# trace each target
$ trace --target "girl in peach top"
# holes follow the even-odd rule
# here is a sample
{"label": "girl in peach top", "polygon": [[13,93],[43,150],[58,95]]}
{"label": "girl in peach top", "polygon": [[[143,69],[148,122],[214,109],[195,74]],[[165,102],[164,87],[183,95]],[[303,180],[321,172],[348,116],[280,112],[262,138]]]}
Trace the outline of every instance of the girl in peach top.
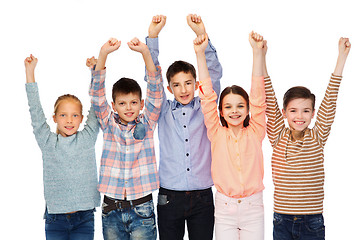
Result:
{"label": "girl in peach top", "polygon": [[217,190],[215,201],[215,229],[216,239],[246,239],[257,240],[264,239],[264,214],[262,192],[264,188],[263,181],[263,166],[262,143],[265,136],[266,129],[265,112],[266,108],[263,72],[264,46],[265,42],[261,35],[251,32],[248,38],[253,49],[253,72],[250,96],[240,87],[235,85],[225,88],[220,96],[218,116],[216,100],[218,95],[213,91],[209,73],[207,67],[204,53],[208,40],[206,35],[200,36],[193,41],[197,59],[200,84],[200,90],[201,104],[209,139],[211,143],[212,159],[212,177]]}

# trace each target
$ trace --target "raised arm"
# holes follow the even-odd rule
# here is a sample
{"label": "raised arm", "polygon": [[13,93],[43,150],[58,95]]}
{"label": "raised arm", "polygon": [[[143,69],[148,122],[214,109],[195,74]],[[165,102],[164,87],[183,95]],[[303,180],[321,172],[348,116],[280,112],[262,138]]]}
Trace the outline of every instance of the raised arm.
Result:
{"label": "raised arm", "polygon": [[158,36],[165,25],[166,23],[166,16],[162,15],[157,15],[152,17],[152,19],[148,29],[148,36],[146,39],[146,43],[150,51],[151,56],[155,65],[155,66],[159,66],[158,56],[159,56]]}
{"label": "raised arm", "polygon": [[111,111],[111,109],[106,99],[105,78],[106,73],[105,66],[106,61],[108,54],[112,52],[117,50],[120,46],[121,42],[116,39],[112,38],[106,42],[101,48],[98,59],[96,65],[95,70],[92,70],[92,77],[90,86],[89,93],[94,110],[102,129],[106,128],[109,118]]}
{"label": "raised arm", "polygon": [[342,75],[345,63],[351,47],[351,45],[348,38],[340,38],[338,45],[339,51],[337,62],[335,69],[330,79],[330,81],[326,90],[325,95],[321,103],[317,114],[317,118],[315,124],[315,128],[319,136],[324,146],[326,142],[330,132],[331,126],[334,121],[336,109],[336,103],[339,89],[342,78]]}
{"label": "raised arm", "polygon": [[96,71],[105,69],[105,66],[108,54],[110,54],[120,48],[121,42],[114,38],[110,38],[102,47],[100,51],[98,59],[95,70]]}
{"label": "raised arm", "polygon": [[[221,95],[220,94],[221,87],[220,80],[222,76],[222,67],[219,61],[215,47],[214,47],[209,39],[208,40],[207,48],[205,50],[206,61],[208,70],[211,78],[212,84],[214,90],[217,95]],[[201,35],[207,34],[203,20],[200,15],[193,14],[189,14],[187,17],[187,22],[190,28],[193,30],[197,37]]]}
{"label": "raised arm", "polygon": [[138,38],[134,38],[129,42],[127,43],[130,49],[137,52],[141,53],[148,72],[152,72],[152,73],[156,72],[156,68],[151,56],[149,49],[146,44],[142,43]]}
{"label": "raised arm", "polygon": [[208,69],[205,54],[205,50],[208,44],[208,38],[206,34],[204,34],[197,37],[194,41],[194,49],[196,54],[198,69],[200,84],[199,89],[199,95],[201,99],[201,103],[202,111],[204,115],[204,122],[207,128],[207,134],[211,142],[211,140],[221,126],[220,127],[216,101],[217,99],[217,95],[213,88],[211,78]]}
{"label": "raised arm", "polygon": [[146,44],[143,43],[136,38],[133,38],[128,44],[129,48],[134,51],[141,53],[145,63],[147,71],[146,73],[147,83],[147,92],[146,96],[144,114],[146,119],[149,120],[151,127],[155,127],[160,114],[161,107],[162,103],[163,94],[164,94],[162,78],[161,73],[161,67],[156,67],[153,61],[149,50]]}
{"label": "raised arm", "polygon": [[262,36],[259,34],[252,31],[249,35],[249,41],[251,46],[253,50],[253,62],[252,77],[251,88],[249,96],[250,110],[251,113],[250,126],[260,139],[261,141],[265,137],[266,127],[266,120],[265,113],[266,107],[265,98],[264,75],[264,71],[265,55],[264,51],[266,51],[265,47],[265,43]]}
{"label": "raised arm", "polygon": [[46,121],[40,101],[39,93],[37,84],[35,81],[34,73],[38,60],[32,55],[24,60],[26,76],[26,91],[28,100],[29,110],[31,117],[31,121],[35,137],[40,148],[43,149],[48,141],[51,134],[50,128]]}

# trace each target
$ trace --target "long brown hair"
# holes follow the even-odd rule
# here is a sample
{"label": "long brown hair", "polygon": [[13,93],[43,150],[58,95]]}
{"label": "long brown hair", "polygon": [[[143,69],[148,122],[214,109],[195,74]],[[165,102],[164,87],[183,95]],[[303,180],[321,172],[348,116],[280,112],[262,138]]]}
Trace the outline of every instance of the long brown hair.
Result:
{"label": "long brown hair", "polygon": [[[220,119],[222,126],[228,127],[228,125],[225,119],[221,115],[223,102],[223,98],[227,95],[231,93],[233,94],[237,94],[243,97],[246,102],[247,109],[249,109],[249,97],[246,91],[241,87],[236,85],[232,85],[232,86],[227,87],[221,92],[219,100],[219,104],[218,106]],[[249,125],[250,117],[249,113],[244,120],[243,122],[243,126],[246,127]]]}

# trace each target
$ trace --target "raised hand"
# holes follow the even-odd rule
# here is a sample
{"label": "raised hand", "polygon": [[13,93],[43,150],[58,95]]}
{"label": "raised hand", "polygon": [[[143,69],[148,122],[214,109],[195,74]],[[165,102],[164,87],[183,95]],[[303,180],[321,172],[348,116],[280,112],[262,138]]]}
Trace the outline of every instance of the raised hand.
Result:
{"label": "raised hand", "polygon": [[345,38],[341,37],[339,40],[338,46],[339,48],[339,53],[335,69],[333,74],[337,76],[342,76],[343,71],[346,61],[348,55],[351,47],[351,45],[349,41],[349,38]]}
{"label": "raised hand", "polygon": [[339,40],[339,55],[342,55],[347,57],[347,56],[349,53],[351,46],[350,41],[349,43],[349,38],[345,38],[341,37]]}
{"label": "raised hand", "polygon": [[200,53],[204,53],[207,47],[208,43],[208,38],[207,34],[203,34],[201,35],[200,35],[193,41],[195,53],[197,54]]}
{"label": "raised hand", "polygon": [[113,52],[117,50],[121,45],[121,41],[119,41],[115,38],[111,38],[101,47],[99,55],[95,69],[95,71],[102,70],[106,67],[105,66],[108,54]]}
{"label": "raised hand", "polygon": [[264,46],[263,36],[253,31],[249,34],[249,40],[250,44],[253,49],[253,51],[258,51],[263,50]]}
{"label": "raised hand", "polygon": [[130,49],[132,50],[143,54],[146,51],[148,51],[148,48],[146,44],[142,42],[137,38],[136,37],[134,38],[130,41],[127,43]]}
{"label": "raised hand", "polygon": [[160,32],[165,25],[166,23],[166,16],[162,15],[157,15],[153,17],[150,25],[148,30],[148,34],[150,38],[157,38]]}
{"label": "raised hand", "polygon": [[34,71],[38,61],[37,57],[36,59],[32,54],[24,60],[25,67],[26,73],[26,81],[27,83],[31,83],[35,82],[34,73]]}
{"label": "raised hand", "polygon": [[206,34],[206,32],[204,24],[200,16],[199,16],[195,14],[189,14],[187,17],[187,22],[190,27],[195,33],[198,36],[204,34]]}
{"label": "raised hand", "polygon": [[117,50],[121,45],[121,41],[119,41],[115,38],[110,38],[101,48],[100,52],[107,55],[108,54]]}
{"label": "raised hand", "polygon": [[91,69],[96,65],[97,61],[97,60],[94,56],[90,58],[87,58],[86,62],[86,66],[90,68]]}

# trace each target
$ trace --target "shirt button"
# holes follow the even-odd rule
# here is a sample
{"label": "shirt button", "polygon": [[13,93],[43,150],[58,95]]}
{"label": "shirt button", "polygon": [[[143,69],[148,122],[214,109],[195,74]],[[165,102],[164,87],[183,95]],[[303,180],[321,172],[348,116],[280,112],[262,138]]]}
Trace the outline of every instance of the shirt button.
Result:
{"label": "shirt button", "polygon": [[189,156],[189,153],[186,153],[186,156]]}
{"label": "shirt button", "polygon": [[185,139],[185,142],[188,142],[188,139]]}
{"label": "shirt button", "polygon": [[182,114],[185,115],[185,113]]}
{"label": "shirt button", "polygon": [[238,200],[238,203],[241,203],[241,200]]}
{"label": "shirt button", "polygon": [[185,128],[186,128],[186,125],[182,126]]}
{"label": "shirt button", "polygon": [[189,167],[188,169],[187,167],[187,171],[190,171]]}

